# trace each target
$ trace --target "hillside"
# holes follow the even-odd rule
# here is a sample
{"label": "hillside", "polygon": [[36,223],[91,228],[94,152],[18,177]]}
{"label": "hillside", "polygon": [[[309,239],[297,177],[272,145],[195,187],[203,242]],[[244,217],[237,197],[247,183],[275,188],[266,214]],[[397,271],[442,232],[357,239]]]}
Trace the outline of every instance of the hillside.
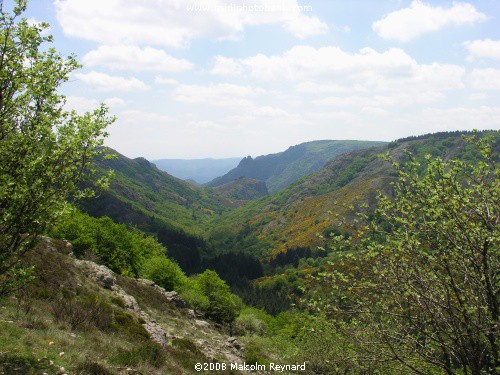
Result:
{"label": "hillside", "polygon": [[217,196],[207,189],[193,186],[158,169],[144,158],[130,159],[111,149],[108,153],[117,155],[115,159],[101,158],[97,161],[97,167],[103,173],[109,170],[114,170],[114,176],[107,191],[101,191],[96,198],[80,202],[80,207],[86,212],[95,217],[108,216],[118,223],[132,224],[147,232],[156,235],[159,241],[168,248],[171,256],[177,260],[185,272],[192,273],[200,270],[201,260],[201,254],[206,252],[207,245],[201,235],[204,227],[213,215],[227,211],[224,199]]}
{"label": "hillside", "polygon": [[28,263],[36,265],[37,273],[34,282],[15,297],[3,301],[0,318],[0,373],[5,374],[131,374],[196,374],[194,365],[199,362],[222,362],[226,363],[243,362],[245,358],[242,344],[212,322],[190,310],[176,292],[170,292],[147,280],[138,280],[115,274],[107,268],[85,260],[76,260],[72,254],[72,246],[68,242],[44,238],[30,255]]}
{"label": "hillside", "polygon": [[251,201],[262,197],[268,195],[267,187],[263,181],[242,177],[222,185],[213,188],[214,193],[219,196],[226,199],[228,206],[235,207],[241,206]]}
{"label": "hillside", "polygon": [[156,165],[159,169],[168,173],[178,178],[185,180],[192,180],[199,184],[206,183],[217,177],[225,174],[232,169],[236,167],[242,158],[228,158],[220,159],[206,158],[204,159],[167,159],[153,160],[152,163]]}
{"label": "hillside", "polygon": [[474,160],[459,132],[454,133],[442,133],[400,140],[381,147],[347,152],[335,158],[319,171],[303,177],[278,193],[249,203],[223,215],[218,221],[219,229],[212,232],[211,236],[219,239],[222,230],[232,241],[231,246],[236,250],[252,253],[264,261],[274,258],[279,254],[306,248],[313,252],[322,242],[318,235],[342,230],[342,221],[355,219],[352,207],[360,207],[363,203],[373,208],[379,191],[387,195],[391,193],[390,183],[394,180],[394,172],[389,163],[381,159],[379,155],[389,152],[396,161],[403,162],[407,159],[406,151],[411,151],[425,165],[424,155],[439,156],[444,159],[456,157],[466,160]]}
{"label": "hillside", "polygon": [[268,189],[271,194],[276,192],[284,188],[302,176],[309,174],[320,169],[330,160],[336,156],[349,151],[370,147],[383,145],[386,142],[352,141],[336,141],[324,140],[303,143],[289,148],[285,151],[280,153],[261,156],[254,159],[249,156],[241,160],[238,166],[226,174],[211,181],[206,185],[212,187],[219,186],[241,177],[245,177],[265,181]]}
{"label": "hillside", "polygon": [[104,203],[103,211],[112,216],[121,217],[123,222],[127,220],[122,213],[110,214],[110,209],[116,208],[104,202],[110,196],[132,206],[133,210],[140,211],[160,218],[167,223],[196,231],[200,224],[215,212],[222,212],[224,208],[220,201],[209,191],[191,185],[160,170],[153,164],[143,158],[130,159],[111,149],[108,153],[116,155],[115,159],[99,158],[97,165],[102,171],[113,170],[114,174],[109,190],[102,194],[98,202],[92,201],[92,207],[96,210],[100,203]]}

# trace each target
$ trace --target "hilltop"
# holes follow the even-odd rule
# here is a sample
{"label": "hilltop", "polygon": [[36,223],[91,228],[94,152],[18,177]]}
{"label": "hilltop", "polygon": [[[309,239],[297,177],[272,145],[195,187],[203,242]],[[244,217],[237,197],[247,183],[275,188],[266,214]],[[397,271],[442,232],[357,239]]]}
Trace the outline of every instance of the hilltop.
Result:
{"label": "hilltop", "polygon": [[353,150],[382,145],[387,142],[323,140],[302,143],[298,145],[289,147],[286,151],[275,154],[266,155],[253,158],[249,156],[242,159],[237,167],[233,169],[226,174],[213,180],[206,185],[210,187],[219,186],[241,177],[245,177],[265,181],[268,191],[272,194],[284,188],[302,176],[309,174],[320,169],[330,160],[340,154]]}

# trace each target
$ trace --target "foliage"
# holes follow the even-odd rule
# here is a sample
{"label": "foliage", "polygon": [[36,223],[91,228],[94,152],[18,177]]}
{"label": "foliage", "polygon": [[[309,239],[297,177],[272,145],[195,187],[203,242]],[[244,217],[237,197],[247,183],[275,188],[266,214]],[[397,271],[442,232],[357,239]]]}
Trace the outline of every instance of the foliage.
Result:
{"label": "foliage", "polygon": [[415,373],[437,372],[470,374],[497,373],[500,369],[498,346],[499,290],[498,276],[500,259],[499,206],[500,183],[495,142],[491,138],[483,137],[469,140],[480,153],[476,162],[470,163],[454,159],[447,161],[427,157],[427,166],[423,172],[421,164],[411,154],[405,166],[392,162],[399,176],[394,186],[394,197],[380,196],[374,218],[359,233],[358,242],[337,235],[337,239],[365,254],[348,268],[333,270],[325,276],[330,279],[331,294],[327,301],[316,301],[336,321],[336,326],[355,345],[358,359],[397,362]]}
{"label": "foliage", "polygon": [[142,363],[148,363],[158,368],[164,363],[167,355],[166,351],[158,344],[151,341],[145,341],[145,342],[136,347],[120,350],[110,361],[125,366],[136,366]]}
{"label": "foliage", "polygon": [[179,290],[186,282],[186,277],[178,265],[164,256],[156,256],[146,260],[142,268],[142,276],[154,282],[167,290]]}
{"label": "foliage", "polygon": [[19,286],[14,281],[23,277],[17,266],[20,256],[34,246],[38,236],[49,225],[56,221],[66,207],[66,200],[70,197],[79,197],[90,194],[90,190],[80,190],[78,184],[85,177],[91,177],[91,160],[100,153],[100,148],[106,134],[104,129],[114,120],[107,115],[107,109],[103,106],[91,113],[81,115],[63,110],[65,99],[56,92],[61,84],[67,81],[71,72],[79,67],[73,56],[64,57],[46,45],[52,41],[52,37],[42,35],[48,25],[44,23],[32,25],[25,19],[18,19],[26,9],[26,1],[18,0],[12,14],[2,11],[0,18],[0,99],[0,296]]}
{"label": "foliage", "polygon": [[[242,304],[238,297],[232,294],[228,285],[219,277],[215,271],[207,270],[201,274],[194,277],[193,282],[190,288],[192,292],[197,292],[197,303],[203,303],[202,308],[207,316],[217,322],[222,323],[231,323],[236,319],[241,309]],[[194,300],[192,293],[189,297]],[[204,301],[208,300],[208,304]]]}
{"label": "foliage", "polygon": [[[107,217],[97,219],[83,213],[76,209],[72,209],[66,214],[58,225],[50,230],[50,235],[59,238],[64,238],[72,243],[76,256],[94,259],[99,263],[105,265],[119,274],[138,276],[142,273],[145,262],[149,259],[156,257],[165,257],[166,249],[162,246],[152,237],[147,235],[135,228],[121,224],[117,224]],[[165,262],[172,262],[165,258]]]}

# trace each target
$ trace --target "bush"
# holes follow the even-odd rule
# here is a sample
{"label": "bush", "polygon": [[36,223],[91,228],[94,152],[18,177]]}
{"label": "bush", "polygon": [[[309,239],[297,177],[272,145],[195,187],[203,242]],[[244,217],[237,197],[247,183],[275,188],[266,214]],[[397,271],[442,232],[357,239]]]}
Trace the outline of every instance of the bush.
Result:
{"label": "bush", "polygon": [[70,213],[64,217],[60,224],[51,230],[49,234],[56,238],[63,238],[73,243],[75,256],[91,258],[120,274],[134,276],[140,276],[140,271],[147,260],[156,257],[165,257],[166,249],[152,237],[147,235],[135,228],[130,228],[123,224],[117,224],[107,217],[95,218],[83,213],[76,209],[72,209]]}
{"label": "bush", "polygon": [[187,279],[183,272],[177,264],[164,256],[156,256],[147,260],[142,267],[142,276],[153,281],[167,290],[178,290],[186,283]]}
{"label": "bush", "polygon": [[112,321],[112,307],[100,298],[97,294],[82,292],[78,296],[75,292],[67,290],[62,290],[60,296],[56,298],[52,306],[52,311],[54,316],[57,321],[65,322],[69,324],[72,330],[84,330],[93,327],[103,330],[110,328]]}
{"label": "bush", "polygon": [[147,341],[139,346],[130,350],[120,350],[111,360],[115,363],[126,366],[136,366],[142,363],[146,363],[151,365],[157,368],[161,367],[166,361],[166,353],[164,349],[158,344],[151,341]]}
{"label": "bush", "polygon": [[112,375],[113,373],[104,366],[100,364],[97,362],[92,361],[91,359],[87,358],[85,361],[77,365],[75,369],[75,374],[80,375]]}
{"label": "bush", "polygon": [[195,278],[195,282],[199,291],[208,299],[209,303],[205,311],[207,316],[217,322],[222,323],[232,323],[239,313],[242,306],[241,300],[231,293],[229,286],[221,279],[215,271],[207,270]]}

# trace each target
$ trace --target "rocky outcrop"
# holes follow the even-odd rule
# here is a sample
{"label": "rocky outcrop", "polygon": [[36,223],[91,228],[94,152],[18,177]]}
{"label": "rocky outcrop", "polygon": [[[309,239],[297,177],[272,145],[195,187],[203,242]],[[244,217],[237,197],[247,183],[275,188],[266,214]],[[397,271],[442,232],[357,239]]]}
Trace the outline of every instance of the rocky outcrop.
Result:
{"label": "rocky outcrop", "polygon": [[[75,260],[76,264],[81,267],[86,276],[91,278],[104,288],[111,291],[114,296],[120,298],[124,303],[125,308],[145,322],[142,324],[150,336],[152,341],[164,346],[169,344],[170,339],[168,335],[154,319],[146,312],[142,310],[134,297],[126,293],[122,287],[117,284],[117,278],[113,271],[103,265],[99,265],[91,261],[81,260]],[[175,291],[175,295],[170,294],[160,287],[148,280],[139,280],[143,284],[162,289],[166,297],[169,296],[170,301],[179,300],[185,303]]]}
{"label": "rocky outcrop", "polygon": [[173,291],[167,291],[162,287],[154,283],[153,281],[145,279],[138,279],[137,281],[142,284],[148,286],[155,288],[167,301],[172,303],[176,306],[180,308],[187,308],[187,303],[181,298],[177,292]]}

